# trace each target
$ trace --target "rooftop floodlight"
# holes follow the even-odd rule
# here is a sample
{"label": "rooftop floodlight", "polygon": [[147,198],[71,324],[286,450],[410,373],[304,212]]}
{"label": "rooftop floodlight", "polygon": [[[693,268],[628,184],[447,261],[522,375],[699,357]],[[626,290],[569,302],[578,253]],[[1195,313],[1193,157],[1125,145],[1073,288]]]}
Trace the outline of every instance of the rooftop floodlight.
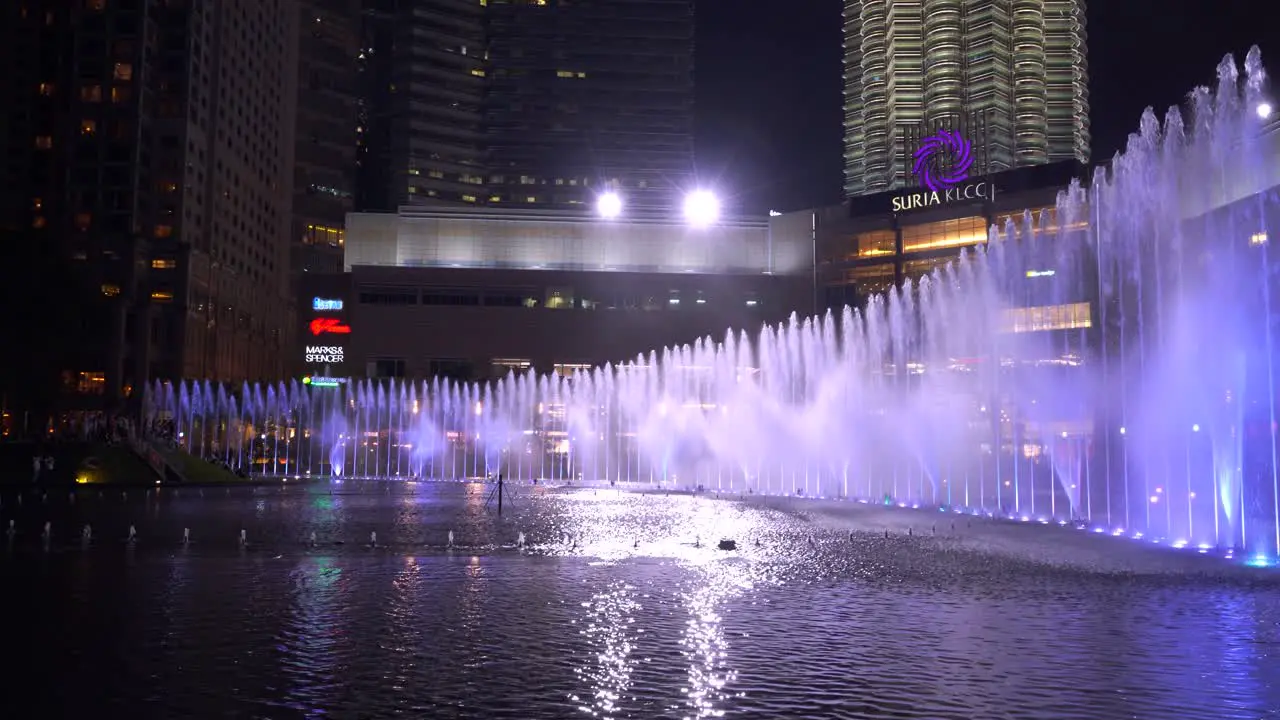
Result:
{"label": "rooftop floodlight", "polygon": [[705,190],[695,190],[686,196],[684,204],[684,214],[687,221],[695,227],[706,227],[712,225],[720,218],[720,203],[718,199],[712,192]]}
{"label": "rooftop floodlight", "polygon": [[1273,111],[1273,106],[1268,102],[1263,101],[1258,104],[1255,109],[1257,114],[1260,119],[1265,120],[1269,119]]}
{"label": "rooftop floodlight", "polygon": [[611,192],[607,192],[600,195],[597,200],[596,208],[599,216],[605,219],[612,219],[616,218],[621,214],[623,205],[621,197],[617,193]]}

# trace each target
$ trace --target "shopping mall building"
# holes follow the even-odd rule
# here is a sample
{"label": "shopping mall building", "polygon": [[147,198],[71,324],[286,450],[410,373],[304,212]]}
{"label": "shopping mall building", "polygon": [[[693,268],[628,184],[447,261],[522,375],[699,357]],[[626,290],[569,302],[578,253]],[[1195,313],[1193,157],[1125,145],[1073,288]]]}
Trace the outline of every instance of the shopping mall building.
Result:
{"label": "shopping mall building", "polygon": [[705,228],[669,221],[583,218],[536,211],[405,207],[395,214],[353,214],[348,217],[344,274],[305,276],[299,301],[302,344],[295,350],[298,373],[364,377],[449,377],[479,380],[526,368],[565,373],[592,365],[633,360],[642,353],[711,336],[720,341],[728,329],[753,331],[814,307],[813,238],[809,215],[780,216],[756,221],[721,221]]}
{"label": "shopping mall building", "polygon": [[[435,375],[480,379],[519,369],[567,372],[587,366],[632,360],[639,354],[709,336],[720,340],[729,329],[753,332],[763,324],[864,303],[868,296],[919,278],[987,242],[989,228],[1028,217],[1042,230],[1056,226],[1055,199],[1076,180],[1088,186],[1091,169],[1072,160],[978,177],[936,195],[905,189],[858,197],[840,205],[695,228],[675,221],[603,219],[494,208],[403,207],[397,214],[352,214],[348,219],[344,273],[305,276],[299,301],[301,345],[295,349],[296,373],[364,377],[425,377]],[[1090,297],[1011,310],[1012,330],[1020,332],[1086,330],[1095,324]],[[1270,180],[1237,173],[1232,187],[1181,208],[1188,219],[1233,204]]]}
{"label": "shopping mall building", "polygon": [[922,277],[959,256],[965,250],[986,244],[991,226],[1003,227],[1010,219],[1020,224],[1028,212],[1036,227],[1053,227],[1056,197],[1075,180],[1088,181],[1087,167],[1072,160],[1051,164],[1027,167],[975,179],[940,193],[925,193],[917,189],[902,189],[853,198],[845,205],[816,212],[818,275],[824,307],[831,308],[862,304],[868,296]]}
{"label": "shopping mall building", "polygon": [[989,226],[1031,212],[1039,224],[1052,212],[1057,194],[1085,172],[1077,163],[1057,163],[980,178],[940,196],[936,203],[905,190],[861,197],[841,205],[746,220],[722,221],[707,227],[651,219],[615,220],[493,208],[405,207],[395,214],[356,213],[348,216],[344,273],[304,275],[299,302],[300,346],[294,350],[299,375],[490,378],[518,368],[563,373],[595,365],[628,361],[643,353],[709,336],[720,341],[728,330],[754,332],[765,324],[862,303],[867,296],[920,276],[986,241]]}

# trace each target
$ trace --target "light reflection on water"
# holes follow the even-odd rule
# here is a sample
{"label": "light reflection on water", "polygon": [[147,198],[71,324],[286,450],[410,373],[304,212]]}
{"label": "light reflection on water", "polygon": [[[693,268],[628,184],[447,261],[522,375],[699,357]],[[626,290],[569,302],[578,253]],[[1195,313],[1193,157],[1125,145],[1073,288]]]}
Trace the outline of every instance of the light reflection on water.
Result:
{"label": "light reflection on water", "polygon": [[[860,510],[854,515],[805,503],[720,501],[686,496],[536,491],[517,496],[503,519],[485,508],[483,487],[361,488],[354,483],[342,492],[303,488],[202,496],[192,492],[32,509],[17,517],[19,527],[42,527],[45,511],[65,530],[46,551],[22,536],[0,558],[0,588],[21,588],[11,646],[33,649],[0,699],[2,717],[121,714],[164,717],[187,715],[534,718],[585,715],[601,718],[1006,718],[1238,720],[1273,716],[1280,705],[1280,595],[1274,575],[1058,529],[987,524],[935,527],[908,511]],[[131,549],[119,539],[136,522],[141,540]],[[85,550],[77,531],[92,522],[96,540]],[[524,553],[513,548],[516,532],[526,533],[532,546]],[[242,553],[234,541],[245,527],[252,546]],[[185,549],[177,542],[185,526],[197,540]],[[717,550],[720,538],[736,539],[736,551]],[[450,529],[459,537],[454,552],[443,547]],[[60,690],[66,677],[77,678],[74,694]],[[1089,559],[1078,567],[1061,566],[1071,557]]]}
{"label": "light reflection on water", "polygon": [[725,635],[722,610],[728,600],[749,589],[745,570],[741,564],[725,562],[714,567],[702,566],[703,575],[690,584],[694,586],[681,595],[688,617],[684,635],[681,641],[682,653],[688,666],[688,684],[683,690],[686,696],[687,711],[683,716],[688,719],[718,717],[724,716],[726,702],[736,679],[736,673],[730,662],[728,642]]}
{"label": "light reflection on water", "polygon": [[636,611],[641,607],[635,596],[635,587],[623,582],[612,582],[608,588],[595,594],[587,601],[582,603],[584,617],[572,621],[594,652],[594,657],[589,653],[585,655],[585,662],[573,670],[588,693],[570,695],[570,700],[591,716],[609,719],[617,718],[631,685],[636,661],[633,656],[635,648],[634,635],[638,630],[634,627]]}

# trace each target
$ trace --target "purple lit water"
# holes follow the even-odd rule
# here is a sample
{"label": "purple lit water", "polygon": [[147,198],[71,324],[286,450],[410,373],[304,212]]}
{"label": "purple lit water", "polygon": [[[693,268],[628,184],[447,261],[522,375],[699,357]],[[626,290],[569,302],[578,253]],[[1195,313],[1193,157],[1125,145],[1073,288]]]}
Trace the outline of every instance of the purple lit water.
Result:
{"label": "purple lit water", "polygon": [[[15,519],[16,536],[0,554],[0,585],[6,596],[7,689],[0,697],[0,717],[306,717],[613,718],[807,718],[1257,720],[1280,708],[1280,575],[1227,564],[1219,559],[1062,528],[850,503],[516,487],[500,519],[483,484],[352,483],[231,490],[79,491],[76,496],[3,493],[0,520]],[[737,540],[737,552],[715,549],[724,536]],[[531,545],[524,554],[513,547],[521,531]],[[40,535],[45,521],[53,528],[47,548]]]}

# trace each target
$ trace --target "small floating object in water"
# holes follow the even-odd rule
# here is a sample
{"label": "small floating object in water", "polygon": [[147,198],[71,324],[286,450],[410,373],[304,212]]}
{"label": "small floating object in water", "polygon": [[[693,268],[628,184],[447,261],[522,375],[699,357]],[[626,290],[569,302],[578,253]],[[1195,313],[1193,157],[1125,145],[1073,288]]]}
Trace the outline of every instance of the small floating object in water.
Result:
{"label": "small floating object in water", "polygon": [[729,551],[736,550],[736,541],[729,539],[722,539],[719,541],[718,548],[721,550]]}

